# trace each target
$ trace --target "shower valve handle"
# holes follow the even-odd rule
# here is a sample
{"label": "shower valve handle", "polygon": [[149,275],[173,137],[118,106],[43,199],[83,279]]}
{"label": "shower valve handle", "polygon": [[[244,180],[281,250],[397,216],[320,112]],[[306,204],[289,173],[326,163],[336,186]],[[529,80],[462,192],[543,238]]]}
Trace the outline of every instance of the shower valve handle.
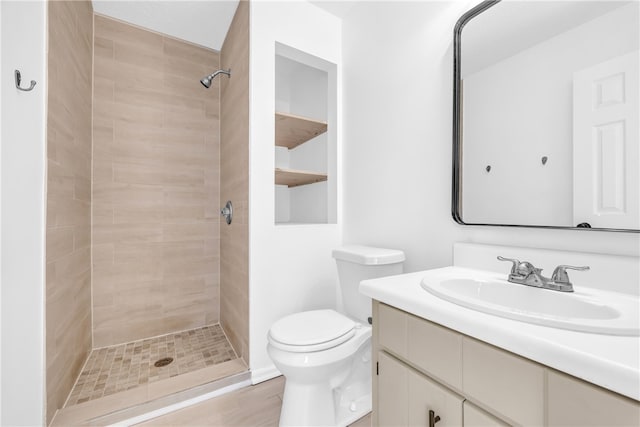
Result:
{"label": "shower valve handle", "polygon": [[220,210],[220,214],[225,218],[227,224],[231,224],[232,221],[233,211],[232,201],[227,201],[225,206]]}

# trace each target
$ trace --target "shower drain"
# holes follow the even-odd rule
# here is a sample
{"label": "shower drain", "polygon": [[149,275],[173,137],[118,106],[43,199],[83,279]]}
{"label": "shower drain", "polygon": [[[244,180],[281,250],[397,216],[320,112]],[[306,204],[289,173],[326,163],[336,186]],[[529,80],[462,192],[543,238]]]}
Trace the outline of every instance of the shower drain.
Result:
{"label": "shower drain", "polygon": [[162,358],[156,361],[154,364],[155,367],[162,367],[168,365],[173,362],[173,358],[169,357],[164,357],[166,358]]}

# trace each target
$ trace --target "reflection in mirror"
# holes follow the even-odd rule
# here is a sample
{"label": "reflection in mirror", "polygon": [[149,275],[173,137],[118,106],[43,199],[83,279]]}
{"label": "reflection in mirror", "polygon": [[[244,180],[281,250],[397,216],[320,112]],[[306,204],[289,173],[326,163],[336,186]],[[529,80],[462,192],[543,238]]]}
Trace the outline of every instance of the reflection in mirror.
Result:
{"label": "reflection in mirror", "polygon": [[456,107],[454,129],[454,202],[454,216],[460,223],[633,230],[640,229],[640,171],[638,93],[639,5],[638,1],[506,1],[486,3],[459,21],[456,33]]}

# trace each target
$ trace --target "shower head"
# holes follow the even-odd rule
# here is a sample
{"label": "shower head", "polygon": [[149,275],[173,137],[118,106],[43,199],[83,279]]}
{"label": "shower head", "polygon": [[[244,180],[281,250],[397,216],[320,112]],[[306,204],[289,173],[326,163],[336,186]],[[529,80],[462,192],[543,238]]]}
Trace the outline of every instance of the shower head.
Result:
{"label": "shower head", "polygon": [[222,70],[218,70],[211,74],[201,79],[200,81],[204,87],[208,89],[211,85],[214,78],[219,74],[225,74],[230,77],[231,77],[231,71],[230,69],[226,70],[220,69]]}
{"label": "shower head", "polygon": [[212,80],[209,76],[203,77],[200,81],[203,86],[208,89],[211,86]]}

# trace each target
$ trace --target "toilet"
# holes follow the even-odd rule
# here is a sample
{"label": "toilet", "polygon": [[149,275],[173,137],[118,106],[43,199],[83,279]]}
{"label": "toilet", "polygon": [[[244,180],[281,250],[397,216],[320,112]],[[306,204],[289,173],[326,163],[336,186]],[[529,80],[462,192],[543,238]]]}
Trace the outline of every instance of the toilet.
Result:
{"label": "toilet", "polygon": [[274,364],[286,378],[280,421],[280,426],[345,426],[363,416],[371,410],[371,299],[358,292],[359,283],[363,280],[399,274],[403,272],[404,253],[398,250],[361,246],[346,246],[332,251],[337,264],[339,281],[342,293],[344,314],[331,309],[306,311],[289,315],[275,322],[268,333],[268,353]]}

